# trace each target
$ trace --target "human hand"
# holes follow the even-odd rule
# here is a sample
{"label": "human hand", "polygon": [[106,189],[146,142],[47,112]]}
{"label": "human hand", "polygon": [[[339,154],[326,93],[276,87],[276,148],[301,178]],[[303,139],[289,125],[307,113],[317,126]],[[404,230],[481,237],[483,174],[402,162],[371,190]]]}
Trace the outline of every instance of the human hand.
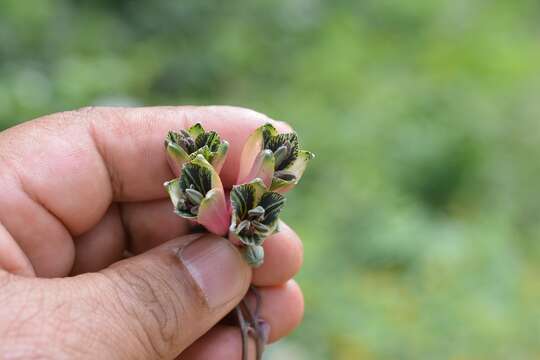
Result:
{"label": "human hand", "polygon": [[[222,172],[223,185],[231,187],[236,177],[242,144],[256,127],[270,121],[281,131],[289,130],[287,125],[250,110],[228,107],[158,107],[154,108],[89,108],[47,116],[12,128],[0,133],[0,269],[0,354],[7,359],[49,358],[162,359],[241,359],[240,331],[222,320],[242,299],[251,283],[259,287],[263,302],[261,316],[270,326],[270,342],[285,335],[299,323],[303,312],[302,293],[291,277],[299,270],[302,259],[302,246],[296,234],[283,223],[280,232],[265,240],[265,262],[259,269],[250,269],[230,242],[212,235],[190,234],[190,224],[174,214],[162,183],[173,177],[163,149],[163,138],[168,130],[185,128],[200,121],[206,129],[218,131],[231,144],[227,161]],[[137,255],[122,260],[125,249]]]}

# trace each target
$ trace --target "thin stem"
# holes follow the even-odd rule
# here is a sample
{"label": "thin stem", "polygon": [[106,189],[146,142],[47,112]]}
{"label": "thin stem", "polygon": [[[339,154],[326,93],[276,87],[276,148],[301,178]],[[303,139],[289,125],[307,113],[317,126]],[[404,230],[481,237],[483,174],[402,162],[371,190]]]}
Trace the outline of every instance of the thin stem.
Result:
{"label": "thin stem", "polygon": [[240,305],[235,308],[235,309],[239,324],[241,333],[242,347],[242,360],[248,360],[248,326],[244,318]]}
{"label": "thin stem", "polygon": [[262,306],[262,297],[258,289],[254,286],[250,286],[250,289],[253,294],[255,298],[255,309],[253,313],[253,323],[255,331],[257,332],[256,341],[257,359],[262,359],[262,355],[266,344],[266,339],[262,329],[259,321],[260,317],[260,310]]}
{"label": "thin stem", "polygon": [[254,285],[250,286],[250,291],[254,294],[255,298],[255,305],[254,316],[256,319],[259,318],[261,306],[262,306],[262,299],[261,295],[259,291]]}
{"label": "thin stem", "polygon": [[256,288],[252,286],[250,289],[255,297],[255,310],[252,312],[249,308],[246,301],[242,300],[238,307],[239,307],[241,312],[244,314],[247,321],[245,322],[250,325],[247,329],[247,333],[254,339],[256,347],[256,359],[261,360],[263,353],[266,341],[266,337],[260,323],[259,314],[261,306],[262,300],[260,294]]}

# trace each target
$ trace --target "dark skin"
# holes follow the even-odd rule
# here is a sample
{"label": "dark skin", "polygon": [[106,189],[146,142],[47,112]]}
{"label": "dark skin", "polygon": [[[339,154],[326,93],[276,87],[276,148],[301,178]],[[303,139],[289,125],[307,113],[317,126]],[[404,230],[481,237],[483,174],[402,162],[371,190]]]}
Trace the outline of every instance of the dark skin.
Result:
{"label": "dark skin", "polygon": [[[250,284],[257,285],[262,296],[261,317],[271,325],[270,342],[275,341],[287,334],[300,323],[303,312],[302,292],[292,278],[299,269],[302,261],[302,247],[299,237],[283,223],[280,232],[265,240],[265,264],[253,272],[225,239],[196,238],[189,223],[173,214],[162,183],[174,177],[165,157],[163,139],[168,130],[181,130],[199,121],[207,129],[219,132],[231,145],[222,176],[225,187],[231,187],[236,179],[242,145],[254,129],[270,121],[282,132],[290,131],[289,126],[247,109],[228,107],[157,107],[153,108],[89,108],[46,116],[12,128],[0,133],[0,297],[0,353],[27,358],[37,357],[122,358],[206,359],[211,358],[241,359],[241,343],[238,329],[221,321],[244,296]],[[210,307],[200,289],[192,285],[192,276],[176,255],[192,241],[222,243],[228,257],[226,271],[234,272],[235,290],[226,304]],[[125,249],[137,256],[123,259]]]}

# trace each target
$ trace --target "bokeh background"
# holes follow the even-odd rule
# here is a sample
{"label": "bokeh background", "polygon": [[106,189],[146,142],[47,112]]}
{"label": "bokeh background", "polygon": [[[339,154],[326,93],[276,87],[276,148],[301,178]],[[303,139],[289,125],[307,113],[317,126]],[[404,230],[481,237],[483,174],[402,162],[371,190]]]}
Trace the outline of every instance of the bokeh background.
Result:
{"label": "bokeh background", "polygon": [[298,278],[306,294],[306,322],[289,338],[271,347],[268,359],[540,359],[540,207],[538,189],[540,175],[540,3],[536,0],[382,0],[150,1],[35,1],[5,0],[0,3],[0,128],[41,115],[88,105],[229,104],[249,107],[294,124],[306,147],[319,155],[307,172],[302,185],[293,192],[284,216],[305,239],[305,265]]}

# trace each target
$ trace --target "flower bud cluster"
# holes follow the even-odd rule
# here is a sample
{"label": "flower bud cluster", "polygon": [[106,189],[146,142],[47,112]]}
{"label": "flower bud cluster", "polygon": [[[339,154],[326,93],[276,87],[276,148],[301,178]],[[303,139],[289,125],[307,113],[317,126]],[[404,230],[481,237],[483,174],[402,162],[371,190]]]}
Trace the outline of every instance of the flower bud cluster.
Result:
{"label": "flower bud cluster", "polygon": [[227,155],[229,144],[213,131],[206,132],[199,123],[186,130],[175,132],[169,132],[164,143],[169,161],[177,177],[164,184],[172,202],[175,214],[204,226],[209,232],[222,236],[228,236],[231,241],[240,247],[246,261],[253,267],[259,267],[264,261],[264,252],[263,243],[266,238],[279,230],[279,215],[284,206],[286,198],[283,194],[293,188],[301,178],[308,162],[315,156],[311,152],[300,150],[296,133],[279,134],[271,124],[266,124],[254,131],[247,141],[243,149],[240,161],[240,169],[237,183],[228,193],[224,188],[219,175]]}

